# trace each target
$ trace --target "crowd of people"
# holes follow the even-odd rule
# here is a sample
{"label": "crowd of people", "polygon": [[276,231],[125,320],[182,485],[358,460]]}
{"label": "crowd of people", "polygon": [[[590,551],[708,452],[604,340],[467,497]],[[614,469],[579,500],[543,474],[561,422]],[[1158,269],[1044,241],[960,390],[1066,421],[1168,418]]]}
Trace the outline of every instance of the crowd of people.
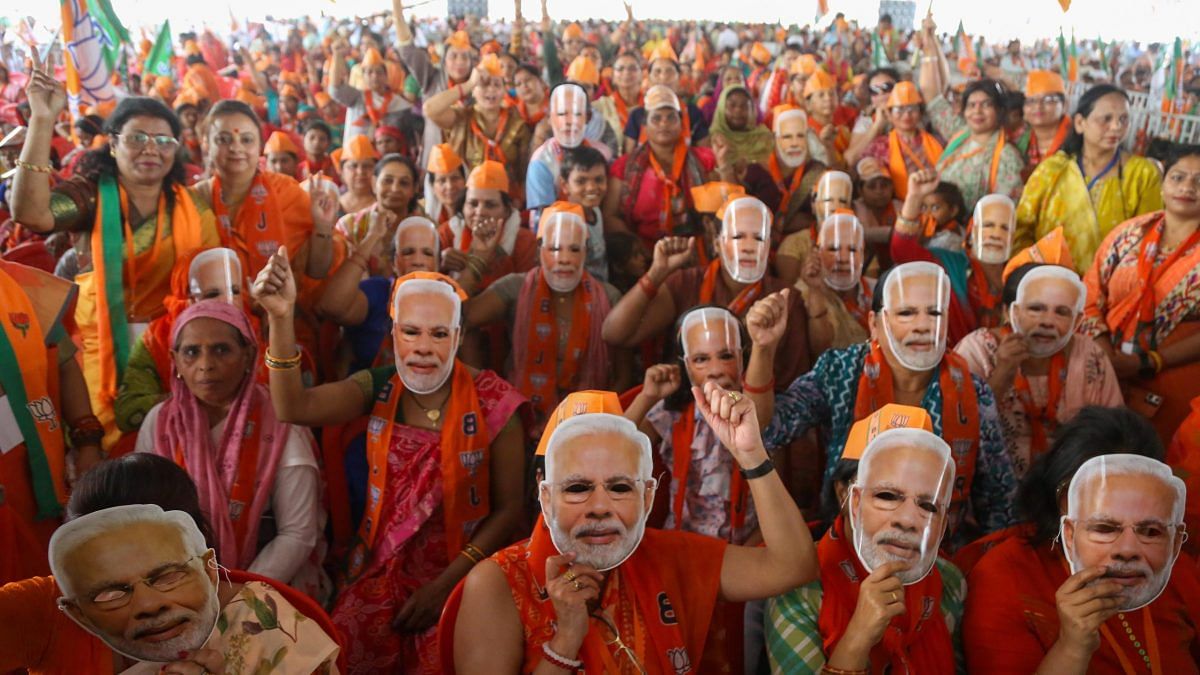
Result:
{"label": "crowd of people", "polygon": [[[914,31],[835,20],[826,29],[639,21],[556,23],[543,0],[541,23],[511,22],[410,20],[403,0],[376,16],[181,34],[168,72],[139,69],[154,47],[146,40],[113,101],[69,107],[59,48],[2,53],[0,111],[5,120],[0,237],[0,672],[61,673],[825,673],[1200,673],[1200,568],[1186,528],[1200,517],[1200,144],[1138,137],[1129,100],[1158,49],[1115,49],[1089,61],[1075,98],[1044,43],[961,54],[928,14]],[[1180,100],[1193,100],[1200,71],[1184,57]]]}

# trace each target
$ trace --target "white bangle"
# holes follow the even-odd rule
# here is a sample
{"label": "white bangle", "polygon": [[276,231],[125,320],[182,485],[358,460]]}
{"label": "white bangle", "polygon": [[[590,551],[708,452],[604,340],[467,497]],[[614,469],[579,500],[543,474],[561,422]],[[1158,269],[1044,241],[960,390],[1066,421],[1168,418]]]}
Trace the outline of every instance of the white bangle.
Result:
{"label": "white bangle", "polygon": [[552,664],[559,667],[565,666],[569,669],[580,669],[583,665],[583,660],[571,659],[561,655],[554,651],[549,645],[549,640],[542,645],[544,654],[550,662]]}

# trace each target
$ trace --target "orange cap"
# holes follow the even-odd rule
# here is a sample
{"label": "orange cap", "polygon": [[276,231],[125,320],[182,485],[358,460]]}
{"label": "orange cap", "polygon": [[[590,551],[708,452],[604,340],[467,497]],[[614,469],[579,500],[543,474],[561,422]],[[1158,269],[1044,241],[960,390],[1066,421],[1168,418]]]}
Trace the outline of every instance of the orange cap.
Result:
{"label": "orange cap", "polygon": [[806,98],[818,92],[828,90],[832,90],[836,88],[836,83],[833,77],[823,69],[818,68],[810,75],[805,84],[803,95]]}
{"label": "orange cap", "polygon": [[434,146],[430,151],[426,166],[426,171],[431,174],[447,174],[457,170],[462,166],[463,161],[449,144],[442,143]]}
{"label": "orange cap", "polygon": [[502,51],[502,47],[500,43],[493,39],[486,42],[480,47],[480,55],[494,54],[498,54]]}
{"label": "orange cap", "polygon": [[540,456],[545,456],[550,438],[558,425],[567,419],[579,415],[593,413],[604,413],[616,415],[623,415],[619,397],[615,392],[595,390],[583,390],[570,393],[562,400],[554,411],[549,417],[543,430],[535,455]]}
{"label": "orange cap", "polygon": [[338,148],[330,152],[331,159],[335,166],[340,166],[342,154],[342,148]]}
{"label": "orange cap", "polygon": [[485,72],[494,77],[503,77],[503,68],[498,56],[493,52],[482,57],[479,62],[479,67]]}
{"label": "orange cap", "polygon": [[290,84],[286,84],[281,87],[279,92],[281,97],[290,97],[300,99],[304,99],[302,92],[296,85]]}
{"label": "orange cap", "polygon": [[890,172],[886,166],[873,157],[863,157],[857,164],[855,169],[861,180],[865,182],[878,177],[883,177],[891,179]]}
{"label": "orange cap", "polygon": [[743,185],[717,181],[690,188],[690,192],[693,200],[694,210],[700,213],[715,214],[729,199],[746,194]]}
{"label": "orange cap", "polygon": [[571,23],[563,31],[563,40],[577,39],[580,40],[584,39],[584,35],[581,26],[577,23]]}
{"label": "orange cap", "polygon": [[546,226],[552,215],[560,213],[565,213],[577,216],[582,222],[586,223],[585,214],[582,206],[574,203],[560,200],[553,203],[542,210],[539,220],[539,232]]}
{"label": "orange cap", "polygon": [[884,405],[868,416],[855,422],[847,437],[841,458],[845,460],[860,460],[867,446],[881,433],[891,429],[903,428],[922,429],[933,434],[932,418],[924,408],[890,403]]}
{"label": "orange cap", "polygon": [[656,60],[663,59],[678,63],[679,61],[677,54],[668,41],[664,39],[657,44],[646,61],[651,62]]}
{"label": "orange cap", "polygon": [[245,88],[240,88],[235,97],[238,100],[245,103],[253,108],[259,108],[266,105],[266,98],[257,95]]}
{"label": "orange cap", "polygon": [[186,105],[190,105],[195,107],[199,107],[200,99],[198,94],[192,88],[185,88],[178,93],[173,103],[173,107],[177,112],[180,107]]}
{"label": "orange cap", "polygon": [[754,42],[751,48],[750,56],[752,60],[760,65],[766,65],[771,62],[772,57],[771,52],[760,42]]}
{"label": "orange cap", "polygon": [[803,54],[794,60],[790,68],[790,75],[798,75],[811,76],[818,68],[818,64],[814,55],[810,54]]}
{"label": "orange cap", "polygon": [[368,49],[362,60],[361,65],[364,67],[373,67],[383,64],[383,59],[381,53],[375,48],[373,47]]}
{"label": "orange cap", "polygon": [[298,158],[302,155],[300,151],[288,134],[281,131],[275,131],[269,137],[264,146],[264,154],[268,155],[273,154],[290,153]]}
{"label": "orange cap", "polygon": [[896,83],[887,101],[887,108],[912,105],[918,105],[923,103],[923,99],[916,85],[910,81],[902,81]]}
{"label": "orange cap", "polygon": [[1024,94],[1028,96],[1041,96],[1051,94],[1065,95],[1065,87],[1064,82],[1060,74],[1043,70],[1033,70],[1028,73]]}
{"label": "orange cap", "polygon": [[502,163],[490,160],[485,160],[470,172],[466,184],[467,189],[489,189],[504,192],[509,191],[509,180],[505,167]]}
{"label": "orange cap", "polygon": [[339,161],[355,160],[378,159],[380,156],[369,138],[364,133],[353,137],[342,149]]}
{"label": "orange cap", "polygon": [[567,80],[587,85],[594,86],[598,85],[600,81],[600,76],[596,64],[589,58],[581,55],[576,57],[571,63],[567,71],[566,76]]}
{"label": "orange cap", "polygon": [[644,109],[648,112],[667,107],[679,111],[682,109],[679,99],[673,91],[668,87],[664,85],[654,85],[647,90],[644,97]]}
{"label": "orange cap", "polygon": [[323,91],[315,93],[313,96],[314,100],[318,107],[323,107],[331,102],[332,100],[328,93]]}
{"label": "orange cap", "polygon": [[1011,273],[1022,265],[1029,263],[1040,263],[1056,265],[1069,269],[1074,270],[1074,261],[1064,234],[1063,227],[1059,226],[1040,239],[1033,245],[1015,254],[1007,263],[1001,276],[1005,282]]}
{"label": "orange cap", "polygon": [[469,35],[466,31],[460,30],[455,32],[446,38],[445,43],[447,47],[465,50],[471,50],[471,43]]}

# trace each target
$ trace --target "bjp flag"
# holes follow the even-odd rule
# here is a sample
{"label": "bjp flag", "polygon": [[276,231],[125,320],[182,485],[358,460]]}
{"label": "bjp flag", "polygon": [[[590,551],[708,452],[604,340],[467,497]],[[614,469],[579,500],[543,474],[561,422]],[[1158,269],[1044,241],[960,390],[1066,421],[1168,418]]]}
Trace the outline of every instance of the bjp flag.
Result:
{"label": "bjp flag", "polygon": [[111,76],[117,67],[121,52],[121,45],[130,41],[130,36],[115,14],[108,0],[62,0],[60,5],[62,20],[62,39],[64,48],[67,92],[72,113],[77,116],[80,107],[114,101],[117,94]]}

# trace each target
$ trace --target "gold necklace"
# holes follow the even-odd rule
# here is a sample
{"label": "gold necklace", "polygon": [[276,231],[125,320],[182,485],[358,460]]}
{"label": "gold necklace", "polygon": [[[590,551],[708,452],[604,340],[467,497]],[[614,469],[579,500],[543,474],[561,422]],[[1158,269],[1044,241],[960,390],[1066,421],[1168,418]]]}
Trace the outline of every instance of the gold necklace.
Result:
{"label": "gold necklace", "polygon": [[448,394],[439,405],[433,408],[429,408],[422,404],[415,394],[411,398],[414,403],[422,410],[429,421],[436,424],[439,420],[442,414],[442,410],[449,398]]}
{"label": "gold necklace", "polygon": [[1150,656],[1135,635],[1124,613],[1119,613],[1117,616],[1129,639],[1143,660],[1148,670],[1153,672]]}

